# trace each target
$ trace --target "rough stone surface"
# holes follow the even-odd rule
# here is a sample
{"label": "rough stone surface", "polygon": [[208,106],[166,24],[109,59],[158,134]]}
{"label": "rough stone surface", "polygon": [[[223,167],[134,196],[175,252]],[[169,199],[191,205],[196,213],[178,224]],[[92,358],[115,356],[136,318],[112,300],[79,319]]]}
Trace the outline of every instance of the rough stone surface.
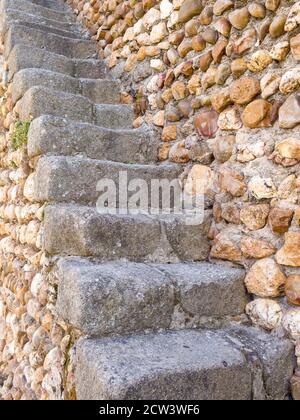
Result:
{"label": "rough stone surface", "polygon": [[283,293],[284,287],[286,281],[286,277],[280,269],[279,265],[272,259],[265,259],[259,261],[255,263],[246,277],[245,281],[248,291],[253,294],[260,297],[277,297]]}

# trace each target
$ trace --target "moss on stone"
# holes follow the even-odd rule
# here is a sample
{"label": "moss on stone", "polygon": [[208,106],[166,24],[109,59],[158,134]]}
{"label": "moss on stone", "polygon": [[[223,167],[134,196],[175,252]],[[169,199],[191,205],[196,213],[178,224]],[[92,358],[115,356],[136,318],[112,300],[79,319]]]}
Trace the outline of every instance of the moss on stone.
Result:
{"label": "moss on stone", "polygon": [[24,122],[20,121],[16,122],[15,132],[13,133],[11,141],[12,141],[12,146],[14,150],[17,150],[21,148],[26,145],[27,145],[28,137],[28,133],[30,125],[30,121],[26,121]]}

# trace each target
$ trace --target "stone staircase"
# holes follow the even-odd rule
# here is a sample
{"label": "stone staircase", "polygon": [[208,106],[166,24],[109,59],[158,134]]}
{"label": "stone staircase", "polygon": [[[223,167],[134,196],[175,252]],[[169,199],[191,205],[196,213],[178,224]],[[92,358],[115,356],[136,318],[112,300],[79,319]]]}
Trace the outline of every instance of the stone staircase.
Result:
{"label": "stone staircase", "polygon": [[119,83],[109,79],[105,66],[97,57],[95,44],[83,37],[73,14],[64,3],[58,0],[1,0],[1,33],[5,41],[4,54],[9,66],[9,77],[12,82],[12,99],[22,121],[32,119],[28,141],[28,152],[31,157],[40,157],[34,180],[34,201],[48,203],[45,212],[45,251],[58,258],[59,285],[57,307],[59,315],[85,336],[76,345],[76,389],[78,399],[179,399],[212,400],[287,399],[289,391],[289,381],[293,371],[293,347],[289,341],[279,339],[246,325],[228,321],[240,320],[248,299],[243,284],[244,274],[243,270],[207,263],[209,244],[207,237],[212,214],[207,210],[203,223],[198,226],[187,226],[182,218],[173,216],[121,215],[98,214],[95,206],[97,198],[96,184],[103,177],[117,179],[119,171],[127,170],[129,179],[142,178],[149,184],[151,179],[176,178],[184,171],[181,166],[156,164],[157,138],[148,128],[132,129],[133,113],[131,106],[119,104]]}

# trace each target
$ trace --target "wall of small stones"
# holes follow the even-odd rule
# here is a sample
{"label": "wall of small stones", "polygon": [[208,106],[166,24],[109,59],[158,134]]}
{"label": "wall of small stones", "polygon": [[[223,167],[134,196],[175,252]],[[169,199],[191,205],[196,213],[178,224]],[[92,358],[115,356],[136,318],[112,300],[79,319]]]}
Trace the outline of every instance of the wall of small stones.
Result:
{"label": "wall of small stones", "polygon": [[214,221],[210,232],[212,261],[243,265],[247,269],[246,286],[254,298],[247,308],[247,313],[254,324],[277,334],[288,335],[295,341],[299,367],[292,381],[294,397],[300,400],[300,181],[299,170],[300,164],[300,2],[284,0],[220,0],[214,1],[186,0],[67,0],[99,46],[99,56],[105,59],[114,76],[122,81],[124,89],[122,99],[124,103],[133,103],[136,111],[135,127],[145,124],[155,127],[162,139],[158,159],[186,165],[185,177],[186,187],[193,194],[200,183],[214,212]]}
{"label": "wall of small stones", "polygon": [[30,159],[27,154],[26,141],[16,142],[14,138],[18,124],[18,112],[12,105],[11,94],[11,86],[7,79],[8,71],[7,65],[2,56],[3,44],[0,48],[0,210],[0,400],[59,400],[65,398],[74,399],[74,394],[64,385],[69,377],[68,383],[72,383],[72,373],[69,368],[72,357],[71,347],[77,333],[69,331],[68,326],[58,320],[55,311],[57,279],[53,268],[54,264],[43,251],[43,220],[44,206],[32,200],[32,176],[37,164],[37,159]]}

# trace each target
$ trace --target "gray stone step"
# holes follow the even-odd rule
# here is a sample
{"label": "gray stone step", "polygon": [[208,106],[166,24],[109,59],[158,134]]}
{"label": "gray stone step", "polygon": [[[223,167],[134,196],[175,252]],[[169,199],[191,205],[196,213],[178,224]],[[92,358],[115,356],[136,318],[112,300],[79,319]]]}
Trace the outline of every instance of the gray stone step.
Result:
{"label": "gray stone step", "polygon": [[149,330],[170,329],[176,306],[187,318],[198,317],[206,317],[219,318],[227,316],[234,316],[242,314],[248,301],[244,285],[244,271],[202,263],[151,265],[139,263],[124,263],[120,262],[97,264],[84,259],[71,257],[59,261],[59,282],[57,308],[59,315],[71,325],[89,336],[104,336],[114,334],[129,334]]}
{"label": "gray stone step", "polygon": [[187,224],[186,217],[172,216],[124,215],[100,214],[95,208],[75,205],[48,205],[45,210],[45,231],[44,242],[45,250],[52,255],[95,256],[102,260],[110,260],[125,259],[140,262],[150,261],[155,262],[204,261],[208,256],[210,248],[207,236],[211,222],[211,211],[205,211],[202,223],[195,225]]}
{"label": "gray stone step", "polygon": [[68,11],[69,9],[69,8],[64,1],[54,0],[26,0],[29,2],[33,4],[34,4],[45,7],[46,8],[63,11]]}
{"label": "gray stone step", "polygon": [[50,9],[33,3],[26,0],[0,0],[0,13],[7,9],[16,9],[21,12],[34,14],[34,15],[43,17],[49,19],[60,21],[64,22],[75,23],[76,19],[75,15],[71,13],[66,13],[65,11]]}
{"label": "gray stone step", "polygon": [[0,17],[0,32],[3,37],[8,30],[10,26],[14,24],[19,24],[30,27],[42,30],[48,32],[52,32],[67,37],[80,39],[82,35],[79,30],[77,25],[69,23],[48,19],[28,13],[22,12],[18,10],[12,9],[5,9]]}
{"label": "gray stone step", "polygon": [[[181,192],[179,177],[183,170],[182,166],[173,164],[163,165],[145,165],[117,163],[108,161],[102,161],[79,156],[75,157],[53,156],[47,156],[40,159],[36,169],[34,187],[34,200],[41,202],[56,203],[66,203],[70,202],[95,206],[100,194],[97,190],[97,185],[99,181],[106,179],[113,181],[116,186],[117,196],[117,205],[119,209],[119,191],[125,189],[124,182],[119,182],[120,174],[126,174],[126,187],[136,180],[142,180],[147,202],[150,195],[153,180],[174,182],[174,186]],[[132,185],[131,189],[132,193],[128,193],[128,201],[133,194],[136,193],[136,187]],[[174,206],[174,200],[169,199],[168,204],[169,208]],[[164,204],[158,203],[160,209]],[[148,211],[148,201],[145,208]]]}
{"label": "gray stone step", "polygon": [[71,59],[62,55],[51,53],[45,50],[31,46],[18,45],[13,48],[8,58],[9,74],[9,80],[11,80],[15,74],[21,70],[29,68],[38,68],[60,73],[75,77],[96,79],[107,78],[108,76],[108,71],[103,61],[92,59],[87,59],[83,60]]}
{"label": "gray stone step", "polygon": [[28,138],[28,152],[31,157],[48,154],[53,155],[72,156],[80,154],[93,159],[106,160],[129,163],[132,162],[144,164],[147,163],[155,163],[157,160],[159,138],[153,131],[146,127],[133,130],[114,130],[102,128],[91,124],[82,123],[78,123],[58,117],[43,116],[36,119],[31,123]]}
{"label": "gray stone step", "polygon": [[120,104],[120,86],[119,82],[113,80],[97,79],[82,79],[69,76],[43,69],[28,68],[20,71],[14,76],[12,87],[12,99],[14,104],[31,88],[37,86],[43,86],[55,90],[75,94],[79,94],[86,97],[96,104]]}
{"label": "gray stone step", "polygon": [[53,52],[71,58],[77,58],[81,59],[94,58],[96,57],[96,45],[89,40],[68,38],[58,35],[52,33],[48,33],[37,29],[31,28],[18,24],[13,24],[5,34],[4,43],[4,54],[5,58],[8,58],[10,53],[15,46],[20,44],[24,46],[32,46],[44,49],[50,52]]}
{"label": "gray stone step", "polygon": [[33,87],[27,91],[19,103],[19,116],[22,121],[26,121],[45,115],[50,115],[60,117],[68,118],[77,122],[93,123],[93,124],[107,128],[115,129],[132,128],[132,123],[134,118],[134,114],[132,106],[126,105],[96,105],[88,99],[82,96],[58,91],[43,87]]}
{"label": "gray stone step", "polygon": [[112,339],[106,338],[96,340],[83,338],[77,345],[76,390],[78,400],[245,400],[286,399],[289,390],[288,379],[293,370],[292,345],[286,340],[281,341],[255,329],[247,328],[239,328],[226,331],[179,331]]}

